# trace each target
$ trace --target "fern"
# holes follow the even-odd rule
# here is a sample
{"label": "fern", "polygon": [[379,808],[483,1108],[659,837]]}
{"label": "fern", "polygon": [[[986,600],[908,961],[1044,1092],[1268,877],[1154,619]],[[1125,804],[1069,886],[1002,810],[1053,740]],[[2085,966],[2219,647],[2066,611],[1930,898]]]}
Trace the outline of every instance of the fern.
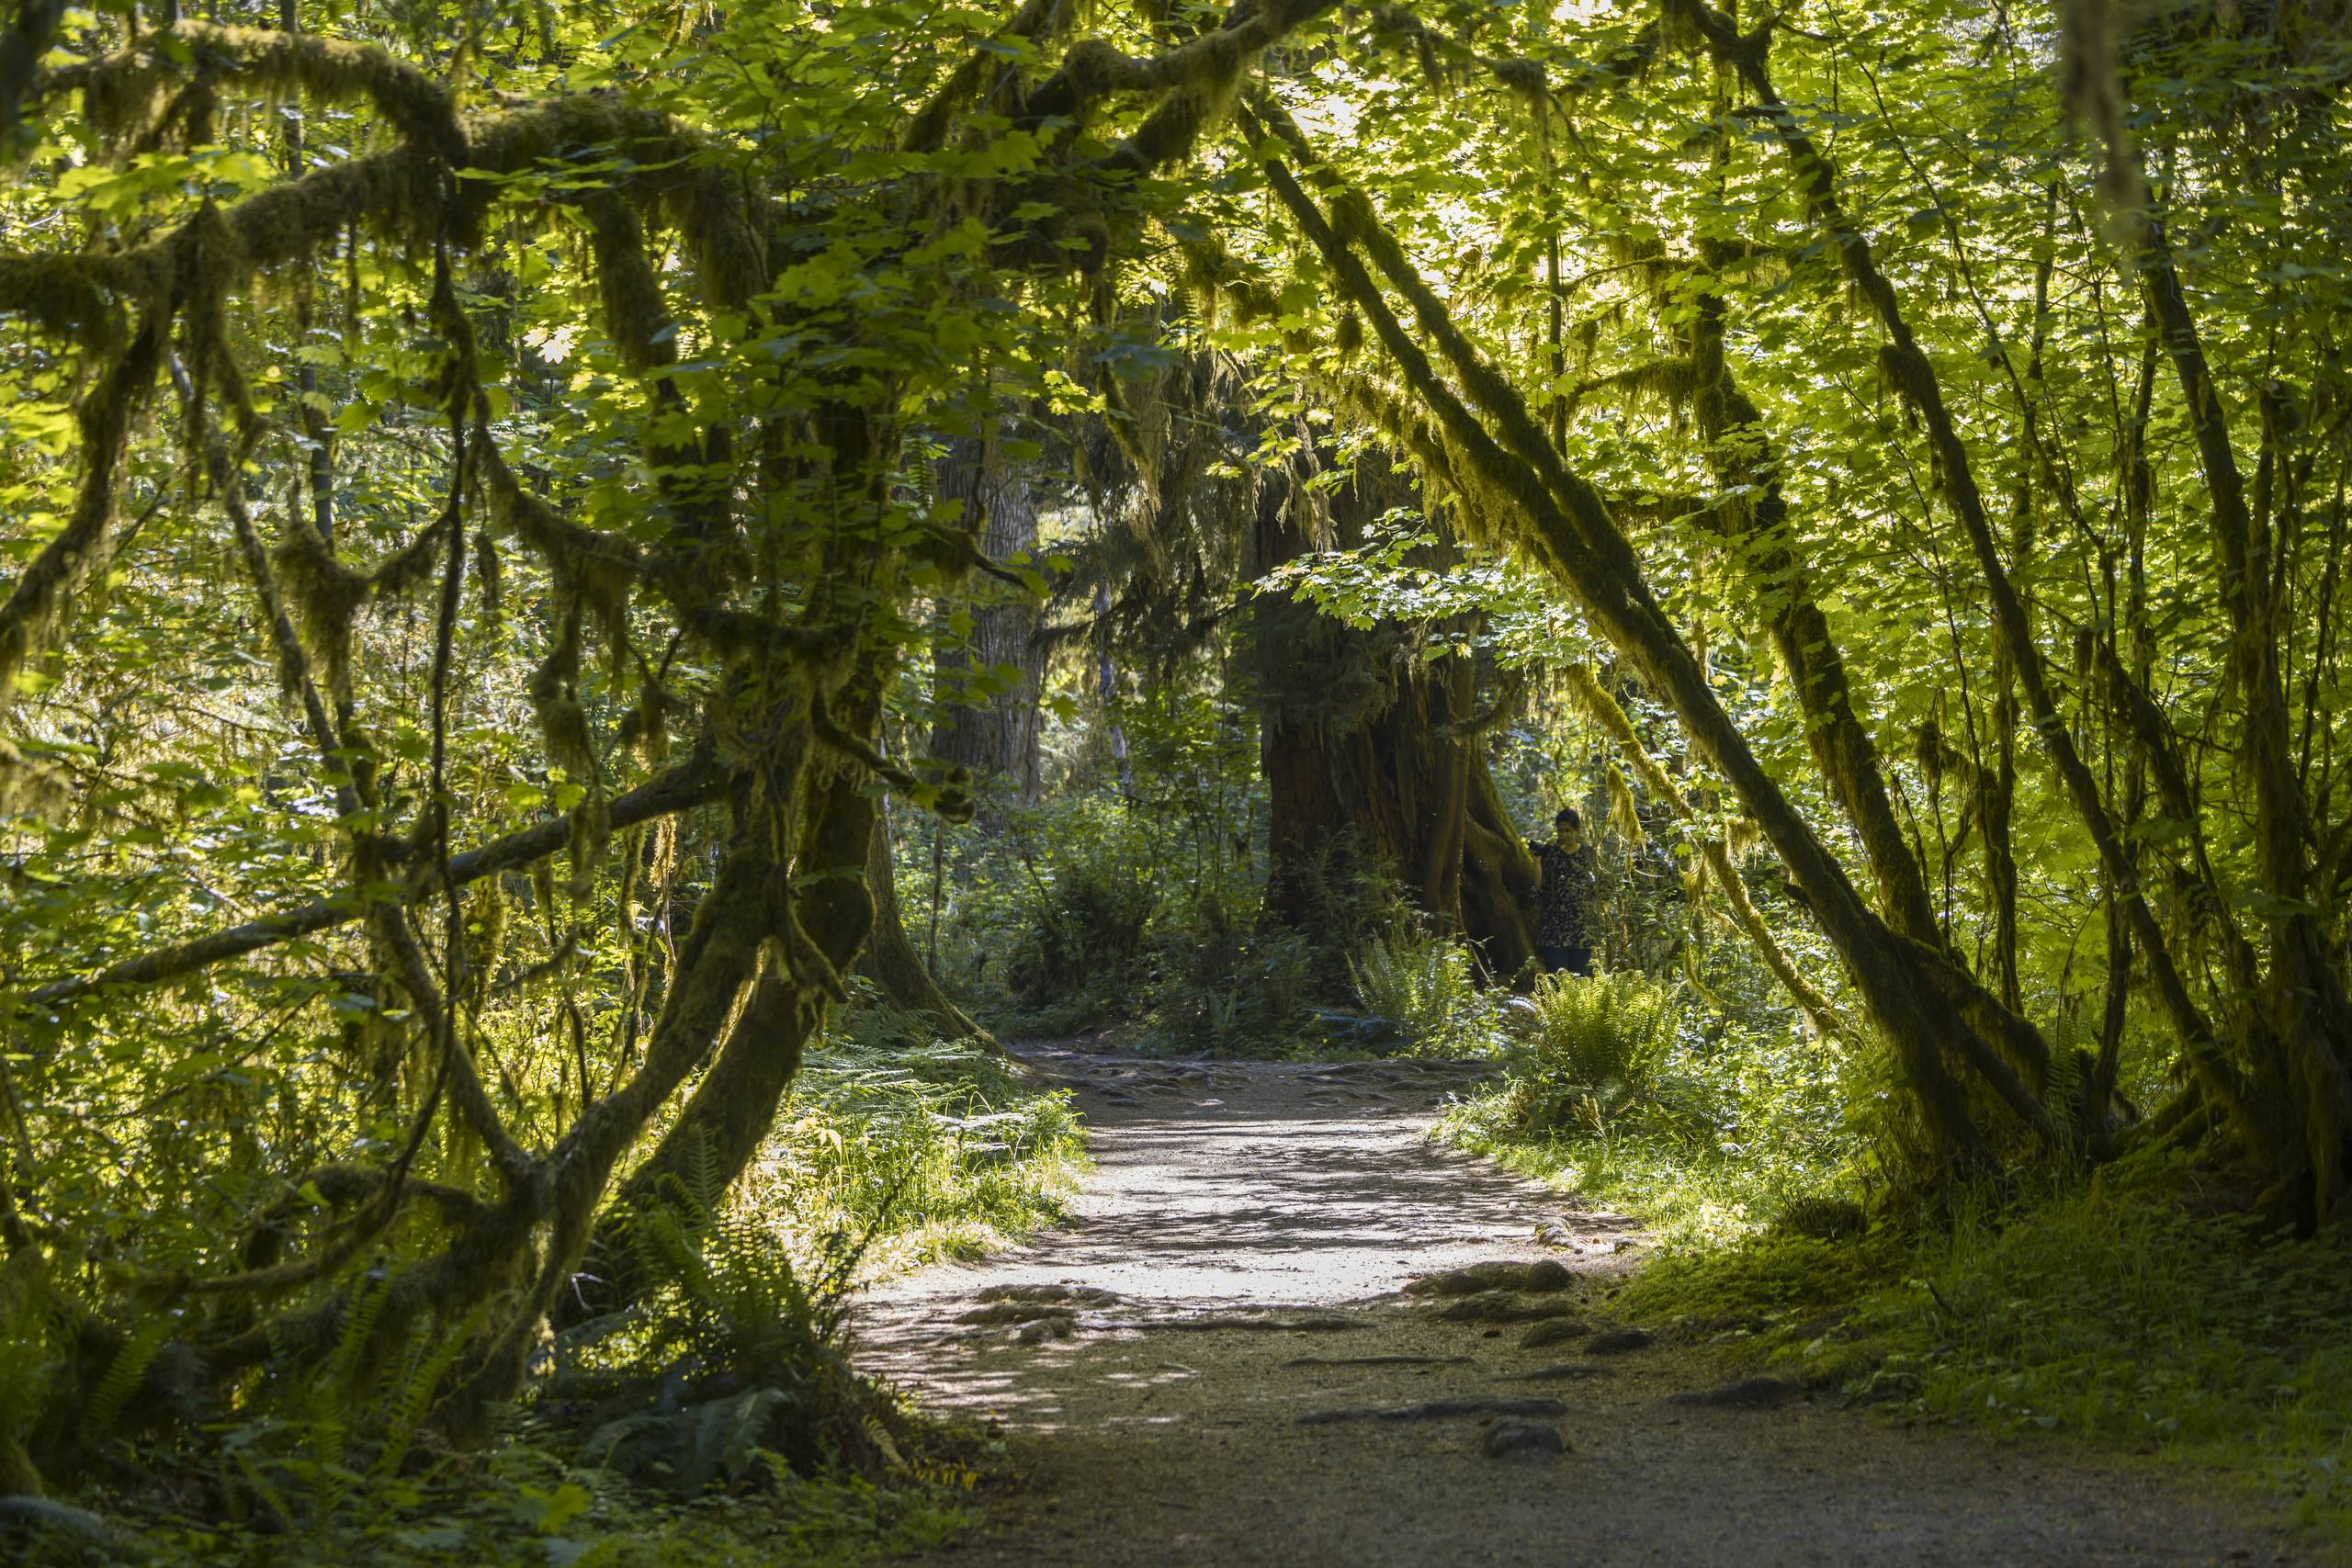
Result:
{"label": "fern", "polygon": [[487,1319],[488,1304],[477,1306],[454,1332],[436,1332],[432,1325],[421,1322],[411,1331],[411,1347],[404,1371],[383,1415],[380,1444],[371,1471],[379,1479],[398,1474],[443,1382],[467,1346],[474,1341]]}
{"label": "fern", "polygon": [[390,1289],[389,1277],[363,1277],[352,1286],[352,1298],[334,1348],[306,1385],[301,1404],[307,1447],[312,1464],[313,1506],[319,1517],[332,1517],[339,1508],[348,1486],[359,1478],[347,1468],[355,1407],[360,1405],[362,1375]]}
{"label": "fern", "polygon": [[84,1416],[85,1436],[93,1439],[110,1432],[142,1382],[163,1343],[168,1324],[159,1316],[132,1330],[120,1344],[89,1399]]}
{"label": "fern", "polygon": [[[657,1289],[639,1322],[648,1332],[635,1357],[641,1377],[658,1381],[663,1408],[609,1420],[591,1438],[579,1461],[633,1475],[666,1464],[674,1483],[690,1494],[710,1479],[748,1477],[774,1444],[783,1443],[789,1468],[806,1472],[847,1455],[864,1461],[878,1451],[865,1431],[869,1419],[887,1419],[876,1395],[850,1368],[836,1348],[857,1262],[914,1170],[898,1169],[861,1233],[837,1235],[805,1270],[768,1225],[728,1203],[727,1185],[708,1148],[696,1148],[663,1202],[645,1209],[629,1231],[638,1259]],[[921,1101],[925,1114],[944,1097],[926,1094]],[[934,1140],[944,1145],[957,1134],[943,1130]]]}
{"label": "fern", "polygon": [[1540,980],[1532,997],[1532,1029],[1511,1063],[1513,1120],[1530,1132],[1567,1131],[1600,1134],[1620,1120],[1636,1118],[1661,1131],[1687,1130],[1696,1114],[1668,1070],[1681,1024],[1682,1006],[1678,990],[1634,972],[1584,977],[1557,974]]}
{"label": "fern", "polygon": [[1467,1055],[1490,1045],[1496,1036],[1496,1009],[1476,987],[1468,953],[1442,936],[1405,932],[1373,939],[1350,964],[1358,1000],[1367,1012],[1393,1022],[1415,1054],[1428,1055]]}
{"label": "fern", "polygon": [[0,1263],[0,1271],[14,1271],[14,1280],[0,1273],[0,1340],[8,1349],[0,1359],[0,1453],[24,1441],[49,1404],[62,1360],[58,1352],[58,1312],[46,1269],[34,1267],[34,1255],[28,1251]]}

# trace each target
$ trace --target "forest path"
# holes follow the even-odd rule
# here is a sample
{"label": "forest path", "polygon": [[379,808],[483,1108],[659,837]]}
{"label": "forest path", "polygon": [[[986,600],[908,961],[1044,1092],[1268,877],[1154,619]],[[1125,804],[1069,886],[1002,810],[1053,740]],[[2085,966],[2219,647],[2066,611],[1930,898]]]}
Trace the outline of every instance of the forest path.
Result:
{"label": "forest path", "polygon": [[[1002,1432],[1012,1480],[990,1497],[987,1526],[952,1550],[958,1563],[1030,1568],[1277,1564],[1291,1568],[1471,1564],[2183,1564],[2321,1561],[2256,1504],[2160,1472],[1946,1428],[1899,1426],[1763,1379],[1724,1388],[1698,1351],[1605,1339],[1607,1291],[1639,1250],[1631,1224],[1429,1141],[1435,1107],[1476,1075],[1460,1065],[1167,1063],[1033,1045],[1020,1052],[1038,1071],[1076,1089],[1098,1166],[1067,1224],[1016,1252],[895,1280],[862,1300],[854,1315],[860,1365],[914,1387],[933,1412],[988,1420]],[[1525,1290],[1402,1294],[1408,1281],[1476,1263],[1540,1265]]]}

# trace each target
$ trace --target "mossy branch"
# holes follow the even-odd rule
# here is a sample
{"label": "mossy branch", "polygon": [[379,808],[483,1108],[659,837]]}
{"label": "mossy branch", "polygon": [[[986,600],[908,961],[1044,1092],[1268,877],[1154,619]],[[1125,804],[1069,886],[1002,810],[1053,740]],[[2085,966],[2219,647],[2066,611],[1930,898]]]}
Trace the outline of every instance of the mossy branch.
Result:
{"label": "mossy branch", "polygon": [[1058,69],[1028,96],[1020,107],[1019,120],[1030,124],[1060,118],[1078,118],[1094,103],[1115,93],[1147,94],[1174,91],[1211,92],[1219,82],[1230,83],[1259,52],[1335,5],[1336,0],[1238,0],[1220,26],[1157,56],[1129,57],[1103,38],[1082,39],[1069,47]]}
{"label": "mossy branch", "polygon": [[[440,235],[457,246],[470,243],[501,188],[496,176],[526,173],[582,148],[608,146],[630,160],[634,171],[603,188],[649,205],[676,197],[680,202],[707,203],[708,191],[679,197],[711,173],[692,164],[703,143],[666,116],[605,95],[575,95],[469,120],[467,141],[456,156],[414,143],[318,167],[217,209],[223,236],[207,258],[204,288],[233,292],[254,276],[324,254],[352,226],[397,236]],[[93,316],[94,302],[109,296],[159,303],[189,282],[191,221],[142,243],[107,254],[70,257],[0,256],[0,311],[21,312],[46,330],[63,331]],[[699,232],[714,243],[742,243],[742,236],[709,220],[706,208]],[[716,254],[705,260],[721,276],[739,276],[741,266]],[[450,179],[460,168],[478,177]]]}
{"label": "mossy branch", "polygon": [[[288,942],[317,934],[367,918],[371,907],[345,897],[314,900],[271,916],[121,961],[94,973],[50,981],[34,988],[26,998],[36,1006],[55,1009],[86,998],[162,984]],[[607,816],[615,830],[669,817],[713,803],[726,793],[729,775],[704,750],[614,800]],[[450,858],[450,875],[460,886],[539,862],[562,849],[570,834],[569,814],[544,820]],[[413,902],[440,892],[437,874],[429,885],[410,886],[400,897]]]}
{"label": "mossy branch", "polygon": [[[820,696],[811,704],[811,725],[817,739],[831,749],[857,762],[900,791],[918,797],[929,791],[918,774],[887,758],[873,743],[842,728],[831,716],[827,705]],[[964,785],[961,768],[951,770],[946,784],[939,789],[932,807],[943,819],[960,824],[971,820],[976,805]]]}
{"label": "mossy branch", "polygon": [[144,130],[163,83],[183,76],[208,86],[230,82],[267,98],[303,98],[318,104],[369,103],[402,139],[447,162],[460,158],[466,143],[451,94],[430,75],[377,46],[281,30],[230,27],[184,19],[165,28],[149,29],[118,53],[54,68],[37,82],[36,92],[81,92],[89,122],[109,140],[120,140]]}
{"label": "mossy branch", "polygon": [[23,663],[49,646],[79,588],[95,572],[102,572],[110,556],[116,511],[115,477],[131,428],[151,398],[164,353],[170,310],[150,309],[131,342],[74,410],[84,468],[74,503],[63,528],[47,544],[22,574],[0,611],[0,714],[8,709]]}
{"label": "mossy branch", "polygon": [[[999,50],[985,48],[974,51],[952,72],[902,130],[899,145],[903,152],[938,152],[956,113],[970,105],[984,78],[996,72],[995,83],[980,102],[982,112],[989,112],[996,96],[1011,80],[1015,69]],[[989,38],[993,44],[1008,40],[1049,41],[1054,28],[1065,23],[1074,9],[1064,0],[1024,0],[1021,9]]]}

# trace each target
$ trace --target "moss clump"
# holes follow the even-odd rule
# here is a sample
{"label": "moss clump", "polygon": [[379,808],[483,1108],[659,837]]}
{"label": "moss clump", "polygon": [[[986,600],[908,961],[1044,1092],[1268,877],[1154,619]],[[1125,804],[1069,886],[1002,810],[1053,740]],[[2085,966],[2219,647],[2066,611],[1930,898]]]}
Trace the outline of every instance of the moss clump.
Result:
{"label": "moss clump", "polygon": [[119,142],[149,136],[174,110],[163,97],[165,85],[178,80],[207,93],[224,83],[243,87],[266,99],[300,98],[322,104],[369,102],[402,139],[448,162],[461,158],[465,144],[450,94],[429,75],[376,46],[274,29],[226,27],[184,19],[168,28],[151,29],[118,53],[58,69],[45,84],[51,90],[80,91],[86,118],[104,139]]}

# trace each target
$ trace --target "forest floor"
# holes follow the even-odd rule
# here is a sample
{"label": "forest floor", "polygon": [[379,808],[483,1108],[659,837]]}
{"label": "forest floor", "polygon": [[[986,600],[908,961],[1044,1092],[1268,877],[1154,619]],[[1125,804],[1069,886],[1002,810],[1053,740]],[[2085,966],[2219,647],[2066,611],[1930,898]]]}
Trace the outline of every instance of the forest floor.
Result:
{"label": "forest floor", "polygon": [[2175,1564],[2324,1561],[2259,1499],[2173,1469],[1844,1407],[1836,1393],[1740,1372],[1718,1349],[1612,1325],[1608,1298],[1644,1251],[1633,1224],[1430,1142],[1435,1109],[1476,1077],[1464,1064],[1162,1062],[1043,1044],[1021,1048],[1035,1071],[1072,1087],[1091,1125],[1096,1167],[1066,1224],[993,1259],[942,1266],[876,1289],[854,1314],[859,1364],[915,1390],[933,1415],[978,1421],[1002,1438],[982,1526],[947,1553],[959,1563],[1125,1568],[1163,1564]]}

